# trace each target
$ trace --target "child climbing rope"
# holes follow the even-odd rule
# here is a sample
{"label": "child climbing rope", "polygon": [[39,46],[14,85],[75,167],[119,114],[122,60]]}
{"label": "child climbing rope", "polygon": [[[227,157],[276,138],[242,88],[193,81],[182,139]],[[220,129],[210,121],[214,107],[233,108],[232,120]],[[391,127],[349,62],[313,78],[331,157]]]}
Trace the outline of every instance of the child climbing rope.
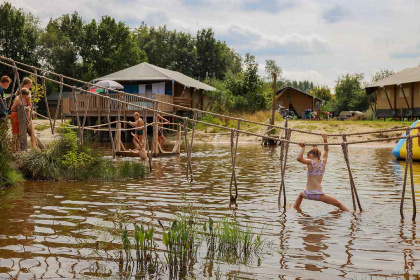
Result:
{"label": "child climbing rope", "polygon": [[[307,154],[307,158],[302,158],[305,151],[305,142],[302,142],[299,144],[302,148],[296,160],[307,165],[308,170],[307,173],[307,182],[306,189],[300,193],[296,200],[294,207],[295,209],[299,209],[302,202],[303,198],[311,200],[321,201],[325,203],[333,205],[339,208],[343,211],[350,211],[344,204],[335,198],[331,196],[324,193],[321,185],[327,162],[328,156],[328,145],[324,145],[324,154],[321,160],[321,152],[315,145]],[[323,134],[324,143],[327,143],[327,135]]]}

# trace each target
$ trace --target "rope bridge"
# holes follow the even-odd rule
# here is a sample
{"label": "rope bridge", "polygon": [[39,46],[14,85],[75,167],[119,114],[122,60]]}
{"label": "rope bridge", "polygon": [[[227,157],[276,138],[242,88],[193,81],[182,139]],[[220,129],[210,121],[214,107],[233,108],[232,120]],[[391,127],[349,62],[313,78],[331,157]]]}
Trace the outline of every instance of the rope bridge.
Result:
{"label": "rope bridge", "polygon": [[[77,126],[71,126],[79,130],[80,143],[83,143],[83,131],[87,129],[105,131],[109,131],[112,149],[114,155],[117,148],[114,140],[113,131],[117,135],[122,130],[120,124],[124,121],[120,120],[122,105],[127,105],[143,110],[145,124],[143,129],[147,136],[147,126],[153,126],[153,144],[157,142],[158,125],[157,114],[160,113],[180,120],[178,131],[182,130],[187,158],[186,178],[189,183],[193,183],[193,172],[191,161],[196,124],[200,124],[230,131],[230,143],[232,171],[229,190],[231,202],[236,202],[238,195],[238,188],[235,169],[239,139],[239,135],[250,135],[276,141],[280,144],[280,168],[281,180],[279,188],[278,202],[280,207],[283,198],[283,208],[286,209],[285,177],[287,165],[287,158],[290,144],[297,145],[301,143],[290,140],[292,133],[301,133],[311,135],[321,136],[323,134],[315,132],[264,123],[197,109],[174,104],[120,91],[69,77],[44,69],[13,60],[0,55],[0,64],[12,68],[14,75],[11,100],[15,91],[16,84],[20,90],[20,82],[19,71],[31,75],[35,78],[35,88],[37,88],[37,82],[40,78],[44,91],[44,98],[47,110],[47,116],[41,116],[49,120],[52,133],[54,134],[55,127],[64,87],[71,89],[71,95],[76,107]],[[408,172],[410,175],[410,181],[412,197],[413,211],[412,220],[416,219],[416,206],[412,163],[413,157],[412,142],[416,135],[410,135],[410,130],[417,128],[403,127],[399,128],[385,129],[366,132],[331,134],[326,135],[332,137],[341,137],[343,141],[328,143],[305,143],[309,146],[341,146],[349,175],[353,209],[363,211],[352,174],[348,152],[348,145],[394,140],[406,139],[407,153],[400,209],[400,216],[404,218],[403,211]],[[81,121],[76,99],[83,94],[89,96],[96,96],[105,100],[107,107],[107,124],[95,126],[85,126],[88,105]],[[56,112],[54,116],[50,114],[45,81],[49,81],[59,85],[59,94]],[[149,102],[153,104],[152,108],[109,96],[105,96],[89,90],[93,86],[106,90],[110,90],[123,96],[129,96],[140,100]],[[225,126],[209,123],[198,119],[199,113],[236,121],[236,128],[229,128]],[[362,140],[356,141],[348,141],[346,137],[362,135],[369,135],[392,132],[405,132],[406,136]],[[277,137],[251,132],[240,127],[244,123],[265,127],[267,130],[279,129],[281,133]],[[169,105],[182,110],[193,112],[192,118],[182,116],[158,110],[158,104]],[[118,103],[118,116],[116,122],[110,122],[111,101]],[[153,122],[149,124],[146,123],[146,112],[153,112]],[[153,145],[153,154],[158,152],[159,145]],[[188,139],[188,127],[191,123],[191,139]],[[149,155],[149,169],[151,170],[150,148],[147,148]],[[82,86],[77,87],[67,82],[82,84]],[[108,129],[98,129],[102,126],[108,126]],[[146,136],[146,147],[150,145]],[[112,129],[111,124],[118,124]],[[9,101],[9,108],[12,102]]]}

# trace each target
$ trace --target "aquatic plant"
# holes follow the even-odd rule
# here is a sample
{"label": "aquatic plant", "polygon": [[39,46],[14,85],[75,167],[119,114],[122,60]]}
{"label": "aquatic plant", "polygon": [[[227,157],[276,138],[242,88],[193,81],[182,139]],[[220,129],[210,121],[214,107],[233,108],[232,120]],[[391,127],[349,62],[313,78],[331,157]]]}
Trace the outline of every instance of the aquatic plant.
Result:
{"label": "aquatic plant", "polygon": [[196,218],[194,214],[182,214],[176,216],[175,220],[171,224],[169,230],[163,232],[163,243],[167,249],[167,253],[165,254],[165,258],[169,267],[170,276],[173,277],[179,274],[180,278],[185,277],[189,267],[191,267],[195,264],[198,245],[198,241],[197,230],[195,220]]}
{"label": "aquatic plant", "polygon": [[263,233],[256,233],[248,226],[243,226],[236,220],[225,217],[218,222],[214,222],[211,218],[203,224],[203,229],[206,237],[205,238],[207,243],[208,255],[213,256],[216,251],[218,255],[218,258],[228,262],[233,263],[239,260],[242,262],[246,262],[249,257],[253,255],[256,255],[262,250],[264,243],[261,237]]}
{"label": "aquatic plant", "polygon": [[[169,270],[169,279],[177,278],[182,279],[187,277],[189,272],[192,271],[197,259],[198,252],[204,239],[207,244],[207,252],[206,259],[212,262],[215,260],[223,261],[229,263],[247,263],[251,257],[259,254],[266,243],[262,239],[262,233],[256,233],[249,227],[241,224],[233,218],[224,218],[216,222],[211,218],[206,222],[202,224],[204,231],[200,234],[205,238],[201,238],[198,229],[200,225],[197,219],[197,215],[193,211],[185,214],[177,214],[172,222],[165,228],[162,222],[158,221],[163,230],[162,235],[162,242],[166,249],[164,253],[166,264],[165,268]],[[125,267],[122,271],[130,271],[133,267],[137,267],[137,273],[135,277],[145,276],[152,274],[156,271],[162,272],[163,267],[158,255],[155,232],[154,227],[134,224],[133,238],[130,239],[129,234],[126,228],[121,226],[121,244],[120,267],[125,263]],[[214,276],[219,280],[223,275],[218,268]],[[133,247],[135,248],[136,256],[134,261],[132,255]],[[135,266],[128,265],[135,262]],[[209,267],[214,266],[211,263]]]}
{"label": "aquatic plant", "polygon": [[63,129],[63,131],[61,139],[53,143],[49,149],[45,151],[41,151],[33,150],[28,153],[23,155],[19,161],[19,168],[25,176],[32,179],[45,180],[56,180],[60,179],[73,180],[81,180],[92,179],[107,180],[144,177],[145,173],[145,169],[143,165],[137,162],[124,162],[116,166],[111,160],[105,158],[86,143],[79,145],[76,133],[68,129]]}

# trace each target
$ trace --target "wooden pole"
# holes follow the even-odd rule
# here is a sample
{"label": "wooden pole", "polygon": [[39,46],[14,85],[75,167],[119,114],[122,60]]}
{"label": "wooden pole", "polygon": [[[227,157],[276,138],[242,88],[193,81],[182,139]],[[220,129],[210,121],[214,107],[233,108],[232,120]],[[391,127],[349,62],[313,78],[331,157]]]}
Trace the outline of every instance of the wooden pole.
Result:
{"label": "wooden pole", "polygon": [[272,107],[272,112],[270,124],[273,125],[274,125],[275,122],[274,117],[275,119],[276,102],[277,84],[276,77],[277,79],[277,74],[275,73],[273,73],[273,90]]}
{"label": "wooden pole", "polygon": [[157,156],[159,152],[158,141],[158,129],[159,129],[157,121],[157,114],[156,110],[158,109],[158,105],[155,101],[153,105],[153,106],[155,110],[153,116],[153,153],[156,157]]}
{"label": "wooden pole", "polygon": [[25,110],[25,107],[22,105],[18,105],[17,108],[18,114],[19,132],[18,136],[19,150],[26,150],[27,148],[27,118]]}
{"label": "wooden pole", "polygon": [[116,139],[116,151],[117,153],[120,152],[121,148],[121,124],[118,120],[117,126]]}

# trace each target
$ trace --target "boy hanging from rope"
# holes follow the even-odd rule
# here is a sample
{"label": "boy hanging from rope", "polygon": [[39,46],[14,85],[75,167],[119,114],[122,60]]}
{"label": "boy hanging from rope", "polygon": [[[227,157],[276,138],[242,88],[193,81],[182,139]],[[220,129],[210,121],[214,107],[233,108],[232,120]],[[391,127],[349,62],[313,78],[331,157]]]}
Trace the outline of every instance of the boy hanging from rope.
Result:
{"label": "boy hanging from rope", "polygon": [[135,133],[130,133],[133,137],[133,141],[134,145],[138,151],[140,156],[142,160],[147,160],[147,154],[145,148],[145,141],[143,133],[144,126],[144,122],[139,113],[135,111],[134,116],[135,122],[130,122],[128,123],[134,127],[135,127]]}
{"label": "boy hanging from rope", "polygon": [[[321,160],[321,152],[315,145],[307,154],[306,160],[303,156],[305,149],[305,142],[302,142],[298,145],[302,148],[296,160],[307,165],[307,182],[306,189],[300,193],[296,200],[294,207],[295,209],[299,209],[302,202],[303,198],[313,200],[321,201],[325,203],[333,205],[339,208],[343,211],[350,211],[342,202],[331,196],[324,193],[321,185],[327,162],[328,156],[328,145],[324,145],[324,154]],[[323,134],[324,143],[327,144],[327,135]]]}

